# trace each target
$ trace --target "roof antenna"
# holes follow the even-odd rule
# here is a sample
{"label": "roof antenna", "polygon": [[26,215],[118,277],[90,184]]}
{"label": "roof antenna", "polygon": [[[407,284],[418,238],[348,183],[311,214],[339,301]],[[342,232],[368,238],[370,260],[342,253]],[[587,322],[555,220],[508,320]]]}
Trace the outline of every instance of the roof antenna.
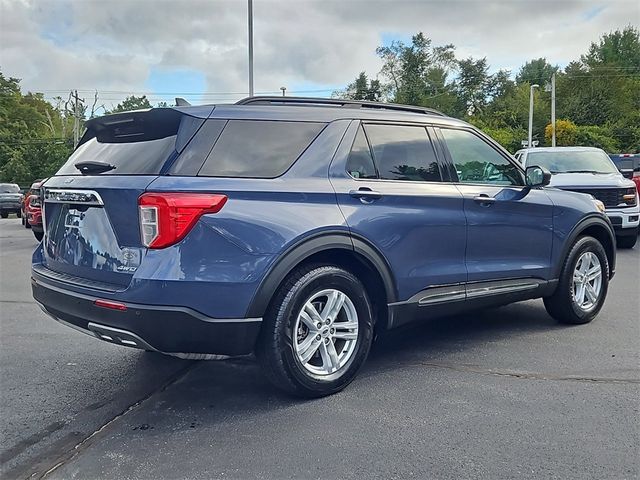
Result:
{"label": "roof antenna", "polygon": [[176,106],[191,106],[191,105],[188,101],[183,98],[180,97],[176,97],[175,100]]}

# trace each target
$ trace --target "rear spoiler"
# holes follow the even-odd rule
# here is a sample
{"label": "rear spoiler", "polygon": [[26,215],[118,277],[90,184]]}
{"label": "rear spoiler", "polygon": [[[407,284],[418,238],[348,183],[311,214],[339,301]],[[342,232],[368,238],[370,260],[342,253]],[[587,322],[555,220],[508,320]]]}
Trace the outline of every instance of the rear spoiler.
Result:
{"label": "rear spoiler", "polygon": [[116,113],[90,119],[85,123],[86,131],[80,140],[79,146],[95,137],[102,143],[127,143],[160,139],[173,135],[177,135],[182,125],[189,122],[191,131],[195,125],[200,126],[204,120],[209,117],[214,110],[214,106],[192,107],[177,107],[155,108]]}

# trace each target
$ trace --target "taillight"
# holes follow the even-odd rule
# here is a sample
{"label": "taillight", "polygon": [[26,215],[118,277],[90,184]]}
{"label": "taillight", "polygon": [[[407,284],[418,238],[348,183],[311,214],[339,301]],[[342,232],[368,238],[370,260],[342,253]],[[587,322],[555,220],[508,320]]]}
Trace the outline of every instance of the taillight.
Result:
{"label": "taillight", "polygon": [[185,193],[145,193],[139,197],[139,216],[142,244],[150,248],[163,248],[176,243],[183,239],[203,214],[216,213],[220,211],[228,199],[225,195],[213,194]]}

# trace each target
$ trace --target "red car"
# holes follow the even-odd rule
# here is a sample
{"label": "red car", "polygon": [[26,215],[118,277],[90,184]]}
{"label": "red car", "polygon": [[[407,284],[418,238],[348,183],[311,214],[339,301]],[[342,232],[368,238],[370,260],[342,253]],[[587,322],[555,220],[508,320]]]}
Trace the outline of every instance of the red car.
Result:
{"label": "red car", "polygon": [[24,197],[22,209],[23,210],[22,221],[25,228],[31,228],[37,241],[41,241],[43,237],[43,227],[41,206],[40,197],[40,187],[45,180],[39,180],[34,182],[29,190]]}
{"label": "red car", "polygon": [[35,180],[32,184],[30,188],[26,191],[22,197],[21,202],[21,221],[22,225],[26,228],[31,228],[31,226],[27,220],[27,203],[30,196],[34,194],[39,194],[39,189],[44,180]]}
{"label": "red car", "polygon": [[635,182],[638,191],[640,191],[640,152],[635,154],[620,154],[610,155],[610,156],[618,168],[622,171],[624,176],[631,179]]}

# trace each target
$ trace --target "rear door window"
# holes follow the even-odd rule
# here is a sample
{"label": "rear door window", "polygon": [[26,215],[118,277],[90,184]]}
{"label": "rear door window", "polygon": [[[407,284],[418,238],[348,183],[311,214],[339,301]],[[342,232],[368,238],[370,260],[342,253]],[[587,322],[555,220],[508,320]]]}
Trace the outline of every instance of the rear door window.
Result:
{"label": "rear door window", "polygon": [[273,178],[283,174],[298,158],[311,143],[324,127],[325,123],[305,122],[238,120],[229,120],[199,172],[198,176],[225,177]]}
{"label": "rear door window", "polygon": [[430,141],[425,126],[385,125],[371,124],[365,126],[366,133],[371,145],[375,162],[381,179],[417,181],[426,181],[441,182],[442,178],[433,146]]}
{"label": "rear door window", "polygon": [[347,170],[350,175],[355,178],[370,179],[374,179],[378,178],[371,153],[370,148],[363,130],[362,126],[360,126],[356,135],[356,137],[347,161]]}

